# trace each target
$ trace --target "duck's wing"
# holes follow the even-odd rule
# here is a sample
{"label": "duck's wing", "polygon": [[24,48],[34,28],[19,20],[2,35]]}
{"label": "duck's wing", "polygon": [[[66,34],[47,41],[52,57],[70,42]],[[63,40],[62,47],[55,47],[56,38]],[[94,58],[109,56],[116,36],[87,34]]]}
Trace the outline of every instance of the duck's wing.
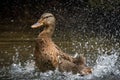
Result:
{"label": "duck's wing", "polygon": [[73,61],[74,57],[68,54],[63,52],[56,44],[55,46],[58,51],[57,55],[66,60],[71,61],[69,62]]}
{"label": "duck's wing", "polygon": [[71,54],[64,53],[56,44],[55,46],[58,51],[57,56],[61,57],[63,59],[73,63],[77,65],[85,65],[86,63],[86,58],[82,55],[78,54],[76,57],[69,55]]}

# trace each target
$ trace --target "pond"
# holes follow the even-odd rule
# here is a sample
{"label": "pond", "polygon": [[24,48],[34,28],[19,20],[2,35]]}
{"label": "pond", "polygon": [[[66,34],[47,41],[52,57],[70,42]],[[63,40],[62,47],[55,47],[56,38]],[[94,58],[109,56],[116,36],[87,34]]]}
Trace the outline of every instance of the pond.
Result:
{"label": "pond", "polygon": [[[119,80],[120,78],[120,48],[119,39],[113,38],[107,39],[109,38],[101,37],[94,37],[96,36],[91,37],[86,35],[87,36],[81,36],[83,35],[78,34],[78,37],[75,37],[67,32],[67,30],[65,34],[63,33],[65,36],[65,37],[59,37],[63,35],[56,34],[53,38],[53,39],[57,45],[62,48],[63,51],[72,55],[73,55],[76,53],[84,54],[87,59],[87,65],[93,67],[93,73],[89,75],[84,76],[74,75],[70,72],[69,73],[65,72],[62,73],[57,70],[57,69],[54,71],[49,71],[44,73],[40,72],[39,71],[34,64],[34,60],[33,53],[34,55],[35,37],[39,34],[30,35],[33,33],[21,32],[13,32],[7,31],[9,32],[1,32],[0,35],[0,80],[43,80]],[[69,41],[70,37],[67,37],[67,36],[71,36],[71,41],[70,39]],[[57,29],[56,33],[58,31]],[[58,32],[61,33],[63,32]]]}

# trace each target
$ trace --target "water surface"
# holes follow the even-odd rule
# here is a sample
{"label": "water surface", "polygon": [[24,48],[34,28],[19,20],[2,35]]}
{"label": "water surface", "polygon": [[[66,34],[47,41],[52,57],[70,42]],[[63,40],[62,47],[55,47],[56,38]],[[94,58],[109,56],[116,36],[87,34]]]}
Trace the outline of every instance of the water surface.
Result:
{"label": "water surface", "polygon": [[[106,39],[108,38],[102,37],[98,37],[92,36],[92,37],[85,35],[87,36],[79,35],[81,34],[75,35],[78,37],[73,36],[69,33],[64,34],[65,37],[59,37],[63,35],[54,35],[53,39],[57,45],[59,45],[63,50],[63,51],[72,55],[73,55],[76,53],[83,54],[86,56],[87,60],[87,65],[93,67],[93,73],[89,75],[85,76],[73,75],[71,72],[69,73],[66,72],[62,73],[57,70],[53,71],[49,71],[44,73],[39,72],[39,71],[34,64],[34,57],[33,57],[35,42],[35,38],[37,35],[38,34],[34,34],[25,32],[1,32],[0,37],[0,79],[3,80],[17,80],[21,79],[26,80],[119,80],[120,78],[120,56],[119,58],[120,51],[120,47],[119,40],[114,38]],[[69,37],[70,35],[71,37],[71,38]]]}

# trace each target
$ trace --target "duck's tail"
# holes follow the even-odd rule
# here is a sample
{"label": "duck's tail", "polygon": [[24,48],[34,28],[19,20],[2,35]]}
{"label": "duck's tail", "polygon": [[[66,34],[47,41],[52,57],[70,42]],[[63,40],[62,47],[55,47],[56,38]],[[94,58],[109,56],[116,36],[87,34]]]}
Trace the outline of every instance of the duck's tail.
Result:
{"label": "duck's tail", "polygon": [[80,54],[76,53],[74,57],[74,61],[73,62],[78,65],[86,65],[86,59],[83,54]]}

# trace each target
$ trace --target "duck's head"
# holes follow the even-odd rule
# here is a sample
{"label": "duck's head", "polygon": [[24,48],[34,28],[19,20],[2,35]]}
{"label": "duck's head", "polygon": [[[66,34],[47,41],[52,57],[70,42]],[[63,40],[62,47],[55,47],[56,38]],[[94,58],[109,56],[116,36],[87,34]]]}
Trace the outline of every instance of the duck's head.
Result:
{"label": "duck's head", "polygon": [[55,26],[55,18],[53,14],[49,13],[44,13],[41,17],[37,22],[37,23],[34,24],[30,27],[35,28],[39,28],[43,26],[47,27],[51,27]]}

